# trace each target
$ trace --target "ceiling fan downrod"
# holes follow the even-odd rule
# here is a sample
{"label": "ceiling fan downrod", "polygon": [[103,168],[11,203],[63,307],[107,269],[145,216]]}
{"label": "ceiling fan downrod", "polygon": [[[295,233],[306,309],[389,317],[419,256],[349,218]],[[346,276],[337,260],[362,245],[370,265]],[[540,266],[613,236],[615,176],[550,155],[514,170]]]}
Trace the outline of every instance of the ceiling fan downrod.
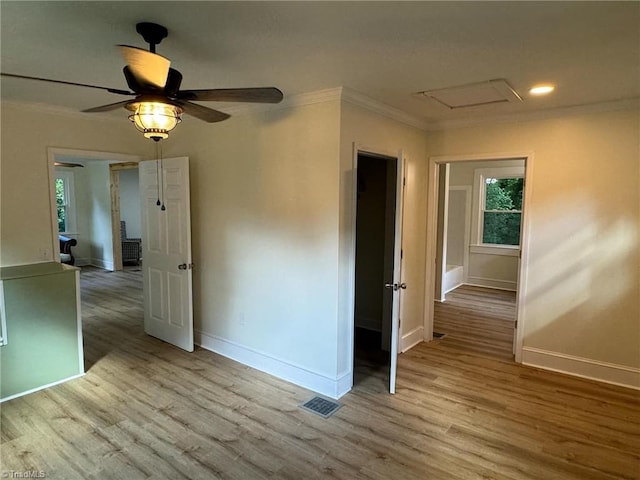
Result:
{"label": "ceiling fan downrod", "polygon": [[156,47],[162,40],[168,36],[168,30],[163,26],[154,23],[148,22],[141,22],[136,25],[136,30],[143,38],[149,45],[149,51],[152,53],[156,53]]}

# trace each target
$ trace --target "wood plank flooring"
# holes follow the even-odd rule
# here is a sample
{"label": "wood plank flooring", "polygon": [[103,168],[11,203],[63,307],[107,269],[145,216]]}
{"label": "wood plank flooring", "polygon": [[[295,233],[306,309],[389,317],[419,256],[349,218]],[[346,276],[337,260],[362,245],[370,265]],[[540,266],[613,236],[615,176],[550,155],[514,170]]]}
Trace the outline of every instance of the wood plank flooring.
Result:
{"label": "wood plank flooring", "polygon": [[399,357],[398,393],[390,397],[377,377],[363,382],[339,401],[345,405],[327,420],[298,408],[313,393],[201,349],[189,354],[143,334],[139,272],[106,273],[85,267],[81,276],[87,373],[83,378],[1,404],[1,471],[8,472],[41,471],[52,479],[297,479],[515,479],[599,480],[640,478],[640,420],[638,392],[520,366],[509,360],[505,346],[489,343],[476,348],[452,329],[443,340],[420,345]]}
{"label": "wood plank flooring", "polygon": [[457,349],[460,353],[472,353],[493,358],[509,360],[513,359],[513,340],[515,316],[515,292],[506,291],[469,286],[461,286],[446,294],[444,303],[434,302],[434,331],[447,335],[446,345],[449,350]]}

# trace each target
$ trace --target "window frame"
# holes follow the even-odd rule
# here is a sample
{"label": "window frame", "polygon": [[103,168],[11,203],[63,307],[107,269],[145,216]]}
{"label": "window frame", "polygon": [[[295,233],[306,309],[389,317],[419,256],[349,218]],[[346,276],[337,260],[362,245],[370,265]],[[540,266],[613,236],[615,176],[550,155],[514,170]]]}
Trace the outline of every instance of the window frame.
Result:
{"label": "window frame", "polygon": [[[525,179],[525,166],[480,168],[474,170],[474,187],[476,191],[472,230],[472,238],[471,253],[492,253],[513,256],[517,256],[521,246],[522,222],[520,229],[520,241],[518,245],[511,245],[484,243],[483,238],[484,217],[486,201],[486,178],[504,179],[511,178],[521,178]],[[521,210],[499,211],[506,212],[519,213],[522,220],[522,208]],[[495,212],[493,209],[488,212]]]}
{"label": "window frame", "polygon": [[58,170],[56,167],[54,182],[54,199],[56,202],[54,207],[56,210],[56,219],[57,217],[57,196],[55,193],[55,185],[59,179],[63,181],[64,199],[65,203],[63,206],[65,210],[65,227],[64,231],[58,231],[58,233],[64,235],[77,233],[76,220],[75,195],[74,182],[74,173],[71,171]]}

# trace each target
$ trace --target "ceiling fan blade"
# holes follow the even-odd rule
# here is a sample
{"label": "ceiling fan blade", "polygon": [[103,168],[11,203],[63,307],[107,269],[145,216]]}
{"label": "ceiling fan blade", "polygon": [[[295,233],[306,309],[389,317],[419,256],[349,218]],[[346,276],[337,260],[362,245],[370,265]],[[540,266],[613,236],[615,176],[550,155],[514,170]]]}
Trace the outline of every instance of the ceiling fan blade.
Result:
{"label": "ceiling fan blade", "polygon": [[127,100],[123,101],[104,105],[83,110],[81,112],[89,113],[93,113],[104,112],[114,110],[118,108],[123,107],[132,102],[132,100]]}
{"label": "ceiling fan blade", "polygon": [[61,162],[56,162],[58,161],[54,162],[54,166],[64,167],[73,168],[80,167],[84,168],[84,165],[79,163]]}
{"label": "ceiling fan blade", "polygon": [[80,83],[57,80],[22,75],[7,73],[0,73],[0,76],[23,79],[39,81],[53,83],[91,88],[105,90],[112,93],[123,95],[136,95],[135,93],[123,90],[100,86],[86,84]]}
{"label": "ceiling fan blade", "polygon": [[160,55],[135,47],[123,45],[118,45],[120,51],[131,71],[135,76],[139,82],[161,89],[165,88],[170,66],[170,61],[166,58]]}
{"label": "ceiling fan blade", "polygon": [[283,98],[283,93],[278,89],[274,87],[265,87],[263,88],[241,88],[219,89],[187,90],[178,92],[178,98],[186,100],[201,101],[241,102],[266,103],[279,103]]}
{"label": "ceiling fan blade", "polygon": [[228,119],[231,115],[210,108],[186,101],[177,100],[175,103],[183,108],[184,112],[206,122],[211,123],[219,122]]}

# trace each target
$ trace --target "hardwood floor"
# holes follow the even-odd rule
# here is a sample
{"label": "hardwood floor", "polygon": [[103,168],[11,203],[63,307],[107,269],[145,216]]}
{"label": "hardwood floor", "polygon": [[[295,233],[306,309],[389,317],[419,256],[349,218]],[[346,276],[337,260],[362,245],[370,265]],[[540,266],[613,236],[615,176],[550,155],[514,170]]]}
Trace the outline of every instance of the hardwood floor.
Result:
{"label": "hardwood floor", "polygon": [[436,302],[434,306],[434,331],[445,334],[446,346],[449,351],[456,350],[461,353],[474,354],[499,359],[512,360],[516,300],[514,292],[468,286],[461,286],[448,293],[444,303]]}
{"label": "hardwood floor", "polygon": [[638,392],[520,366],[508,360],[504,347],[489,342],[478,349],[452,329],[442,340],[420,345],[399,357],[398,393],[390,397],[378,381],[363,382],[339,401],[345,405],[327,420],[298,408],[313,393],[201,349],[189,354],[143,334],[139,272],[109,273],[85,268],[81,275],[86,358],[90,367],[83,378],[1,404],[1,458],[3,472],[41,471],[54,479],[304,479],[327,478],[354,479],[532,479],[592,480],[640,478],[640,420]]}

